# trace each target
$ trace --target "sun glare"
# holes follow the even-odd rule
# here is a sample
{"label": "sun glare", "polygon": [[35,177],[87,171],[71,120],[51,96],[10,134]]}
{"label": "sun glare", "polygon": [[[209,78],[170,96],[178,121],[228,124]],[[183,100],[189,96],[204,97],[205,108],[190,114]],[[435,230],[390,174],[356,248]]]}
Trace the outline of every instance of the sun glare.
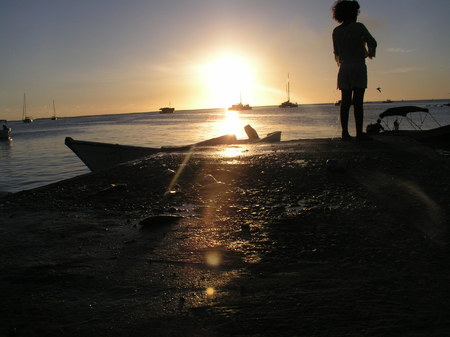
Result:
{"label": "sun glare", "polygon": [[251,84],[251,68],[248,62],[246,62],[244,58],[234,55],[224,55],[204,67],[204,75],[209,91],[210,99],[216,107],[226,107],[238,103],[240,99],[246,100]]}
{"label": "sun glare", "polygon": [[240,121],[238,112],[234,111],[225,111],[225,117],[221,124],[222,133],[225,134],[233,134],[237,135],[240,133],[241,125],[241,121]]}

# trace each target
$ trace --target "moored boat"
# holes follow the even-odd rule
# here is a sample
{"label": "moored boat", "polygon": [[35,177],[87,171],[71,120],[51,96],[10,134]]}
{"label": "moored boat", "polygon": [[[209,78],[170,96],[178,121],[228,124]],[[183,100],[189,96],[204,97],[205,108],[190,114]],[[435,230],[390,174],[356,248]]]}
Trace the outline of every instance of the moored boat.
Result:
{"label": "moored boat", "polygon": [[33,117],[27,115],[26,102],[26,96],[24,92],[23,107],[22,121],[25,123],[32,123],[33,121]]}
{"label": "moored boat", "polygon": [[170,107],[164,107],[159,109],[161,114],[169,114],[174,113],[175,109],[176,108]]}
{"label": "moored boat", "polygon": [[249,104],[245,104],[239,103],[240,104],[235,104],[228,108],[229,111],[237,111],[248,110],[252,110],[252,108]]}
{"label": "moored boat", "polygon": [[248,110],[252,110],[252,107],[248,104],[242,104],[242,94],[240,94],[240,102],[238,104],[234,104],[230,107],[227,109],[230,111],[237,111]]}
{"label": "moored boat", "polygon": [[287,90],[287,101],[283,102],[279,105],[279,108],[291,108],[298,107],[298,104],[290,101],[290,86],[289,75],[288,73]]}
{"label": "moored boat", "polygon": [[53,101],[53,117],[52,115],[51,120],[57,120],[55,105],[54,99]]}

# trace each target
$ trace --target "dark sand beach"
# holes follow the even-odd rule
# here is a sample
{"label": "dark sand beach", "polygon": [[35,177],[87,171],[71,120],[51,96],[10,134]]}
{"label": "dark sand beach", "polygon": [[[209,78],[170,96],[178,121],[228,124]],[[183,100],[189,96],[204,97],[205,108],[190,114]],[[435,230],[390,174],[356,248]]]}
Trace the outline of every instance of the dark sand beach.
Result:
{"label": "dark sand beach", "polygon": [[339,140],[303,140],[264,146],[264,151],[249,145],[231,146],[220,155],[213,151],[198,152],[189,156],[164,154],[40,188],[0,197],[1,224],[0,336],[324,336],[450,336],[450,262],[448,228],[450,213],[450,161],[431,149],[406,139],[385,138],[366,142],[343,142]]}

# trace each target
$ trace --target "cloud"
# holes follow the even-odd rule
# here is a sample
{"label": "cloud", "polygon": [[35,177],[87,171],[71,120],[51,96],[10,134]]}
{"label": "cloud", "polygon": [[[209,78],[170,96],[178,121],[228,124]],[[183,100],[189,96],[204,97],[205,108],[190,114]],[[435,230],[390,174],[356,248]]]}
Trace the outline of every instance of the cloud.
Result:
{"label": "cloud", "polygon": [[405,73],[420,72],[428,70],[428,68],[426,67],[405,67],[401,68],[397,68],[389,70],[384,71],[381,73],[388,74],[394,74]]}
{"label": "cloud", "polygon": [[388,52],[397,53],[410,53],[414,51],[410,49],[396,48],[388,48],[387,50]]}

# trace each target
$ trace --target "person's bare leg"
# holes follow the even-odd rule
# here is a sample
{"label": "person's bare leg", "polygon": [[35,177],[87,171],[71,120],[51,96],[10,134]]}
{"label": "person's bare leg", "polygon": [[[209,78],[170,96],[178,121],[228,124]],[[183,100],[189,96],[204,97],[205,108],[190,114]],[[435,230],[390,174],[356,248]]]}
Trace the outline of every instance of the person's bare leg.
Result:
{"label": "person's bare leg", "polygon": [[354,88],[353,98],[354,112],[356,128],[356,136],[359,137],[363,137],[363,127],[364,113],[363,104],[365,89],[357,88],[355,90]]}
{"label": "person's bare leg", "polygon": [[349,112],[352,100],[352,91],[350,90],[341,90],[341,98],[340,113],[340,117],[342,132],[342,139],[345,140],[350,140],[351,138],[348,131]]}

